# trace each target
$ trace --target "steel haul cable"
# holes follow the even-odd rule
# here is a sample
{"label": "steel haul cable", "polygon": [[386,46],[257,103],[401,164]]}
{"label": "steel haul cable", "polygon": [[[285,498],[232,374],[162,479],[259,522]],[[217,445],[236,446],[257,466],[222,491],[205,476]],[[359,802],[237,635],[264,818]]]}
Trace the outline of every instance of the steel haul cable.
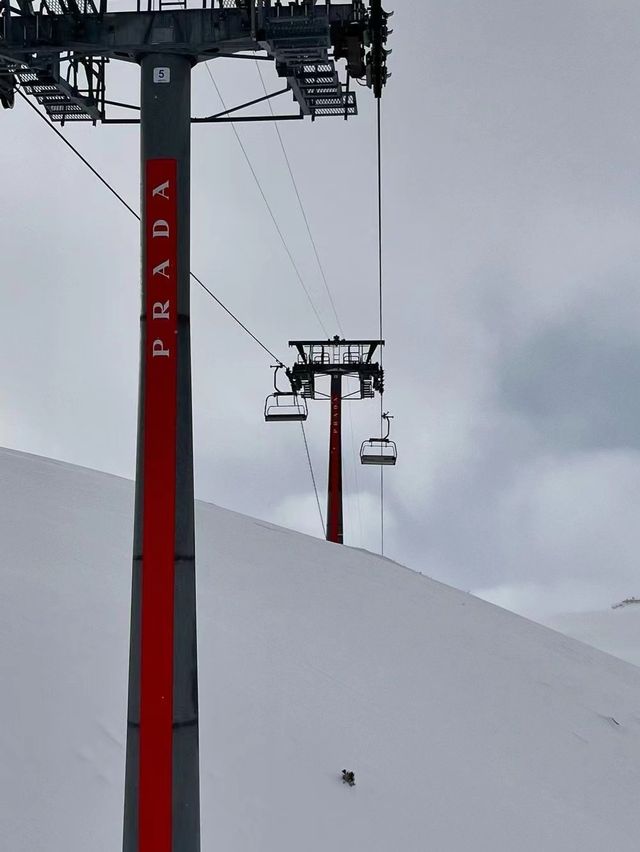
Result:
{"label": "steel haul cable", "polygon": [[[291,251],[286,241],[281,228],[269,203],[263,188],[236,127],[234,123],[230,122],[232,129],[256,184],[278,235],[293,268],[296,276],[320,325],[327,337],[330,336],[313,301]],[[205,67],[224,109],[226,109],[226,104],[218,86],[207,63],[205,63]]]}
{"label": "steel haul cable", "polygon": [[[383,340],[383,269],[382,216],[382,202],[381,121],[381,99],[377,98],[376,126],[377,134],[377,178],[378,200],[378,272],[379,318],[379,340]],[[381,555],[384,555],[384,467],[380,466],[380,525]],[[383,397],[381,392],[380,397],[380,437],[383,438]],[[383,366],[383,347],[380,346],[380,365]]]}
{"label": "steel haul cable", "polygon": [[323,535],[325,529],[324,520],[314,473],[304,424],[302,421],[300,422],[310,473],[313,484],[317,506],[320,518]]}
{"label": "steel haul cable", "polygon": [[[344,332],[337,312],[335,304],[319,254],[316,243],[311,230],[309,222],[299,191],[296,181],[277,122],[274,122],[274,126],[297,199],[301,213],[313,250],[315,257],[340,333],[344,336]],[[257,60],[255,63],[265,95],[268,94],[266,86],[259,63]],[[270,99],[267,103],[272,116],[274,115],[273,107]]]}
{"label": "steel haul cable", "polygon": [[[140,215],[135,210],[92,165],[80,152],[49,120],[19,89],[18,94],[29,106],[53,131],[64,143],[83,163],[94,175],[138,221],[141,221]],[[229,316],[273,359],[281,363],[275,354],[204,284],[196,274],[190,271],[190,275]]]}
{"label": "steel haul cable", "polygon": [[[141,221],[140,215],[127,202],[79,151],[55,126],[19,89],[18,94],[41,119],[64,143],[82,162],[92,173],[138,221]],[[201,287],[234,321],[246,333],[275,361],[282,365],[281,360],[240,320],[203,282],[196,274],[190,271],[190,275]],[[303,427],[303,436],[314,490],[322,527],[324,532],[324,523],[315,479],[305,433]]]}

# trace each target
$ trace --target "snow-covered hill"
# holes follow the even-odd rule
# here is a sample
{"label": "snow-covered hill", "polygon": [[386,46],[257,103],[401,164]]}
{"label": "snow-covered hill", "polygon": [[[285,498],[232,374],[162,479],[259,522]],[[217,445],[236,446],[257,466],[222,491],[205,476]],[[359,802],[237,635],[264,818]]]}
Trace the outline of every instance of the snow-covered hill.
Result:
{"label": "snow-covered hill", "polygon": [[634,603],[629,605],[600,611],[559,615],[547,620],[548,626],[640,667],[640,604]]}
{"label": "snow-covered hill", "polygon": [[[638,847],[637,804],[640,787],[640,669],[373,555],[327,543],[200,503],[197,509],[203,852],[324,852],[347,849],[357,852],[515,852],[636,852]],[[117,852],[121,843],[127,662],[132,486],[122,479],[10,451],[0,451],[0,671],[2,722],[0,726],[0,848],[12,852]],[[339,781],[343,767],[356,772],[353,790]]]}

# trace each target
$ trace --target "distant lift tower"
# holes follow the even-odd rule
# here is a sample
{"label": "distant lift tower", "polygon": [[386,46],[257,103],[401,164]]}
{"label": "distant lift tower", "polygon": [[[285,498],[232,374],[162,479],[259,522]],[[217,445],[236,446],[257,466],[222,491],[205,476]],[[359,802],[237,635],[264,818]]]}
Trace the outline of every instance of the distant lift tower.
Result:
{"label": "distant lift tower", "polygon": [[[197,852],[200,848],[198,717],[189,282],[190,268],[190,123],[210,123],[352,116],[358,111],[352,80],[369,84],[378,99],[387,78],[387,16],[378,0],[335,3],[328,0],[118,0],[117,11],[108,9],[108,0],[0,0],[0,106],[12,108],[17,90],[34,97],[52,121],[141,125],[142,296],[139,416],[135,512],[124,831],[124,852]],[[227,57],[272,61],[284,87],[259,99],[210,115],[192,119],[190,109],[191,68],[198,62]],[[107,99],[106,69],[110,60],[121,60],[141,66],[141,100],[139,106]],[[274,116],[246,114],[243,109],[288,92],[292,95],[297,111]],[[345,60],[345,81],[339,79],[338,60]]]}
{"label": "distant lift tower", "polygon": [[[383,369],[374,359],[377,349],[385,344],[383,340],[345,340],[335,336],[332,340],[318,341],[290,341],[289,345],[297,349],[298,357],[289,374],[293,391],[305,400],[325,399],[330,401],[330,430],[326,537],[331,542],[343,543],[342,437],[342,400],[373,399],[375,392],[383,393]],[[358,379],[358,386],[354,392],[343,395],[343,380],[346,376]],[[323,377],[330,377],[329,392],[318,386]]]}

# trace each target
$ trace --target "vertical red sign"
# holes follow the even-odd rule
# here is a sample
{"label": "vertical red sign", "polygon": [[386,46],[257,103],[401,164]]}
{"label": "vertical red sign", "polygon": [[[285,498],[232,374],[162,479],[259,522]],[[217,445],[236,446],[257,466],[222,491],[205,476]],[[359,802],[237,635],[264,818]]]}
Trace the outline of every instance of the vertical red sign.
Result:
{"label": "vertical red sign", "polygon": [[147,161],[144,179],[145,237],[144,275],[145,279],[144,429],[143,532],[141,639],[139,793],[139,852],[172,852],[172,752],[175,518],[176,488],[177,292],[177,165],[175,159],[152,159]]}
{"label": "vertical red sign", "polygon": [[331,378],[331,406],[330,429],[329,468],[327,527],[327,540],[341,544],[343,540],[342,523],[342,471],[341,448],[341,377],[337,375]]}

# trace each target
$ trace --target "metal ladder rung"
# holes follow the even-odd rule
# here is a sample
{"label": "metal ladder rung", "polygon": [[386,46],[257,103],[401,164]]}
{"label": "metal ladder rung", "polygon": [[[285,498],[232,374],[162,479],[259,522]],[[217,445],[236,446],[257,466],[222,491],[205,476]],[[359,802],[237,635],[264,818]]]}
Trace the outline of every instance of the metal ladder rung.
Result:
{"label": "metal ladder rung", "polygon": [[75,113],[67,114],[60,113],[58,114],[54,114],[50,116],[51,121],[54,122],[65,123],[69,121],[88,121],[94,122],[95,120],[93,117],[86,113],[79,114]]}
{"label": "metal ladder rung", "polygon": [[296,76],[296,78],[299,82],[301,88],[311,87],[320,85],[323,86],[333,86],[335,87],[339,85],[339,80],[337,76],[333,77],[326,76],[312,77],[308,76],[300,77]]}
{"label": "metal ladder rung", "polygon": [[66,102],[60,102],[54,103],[50,105],[50,112],[55,112],[66,111],[78,113],[79,112],[86,112],[86,109],[80,104],[75,103],[67,99]]}
{"label": "metal ladder rung", "polygon": [[36,96],[45,96],[49,94],[53,94],[58,92],[58,88],[54,86],[44,85],[30,85],[24,86],[23,84],[23,90],[28,94]]}

